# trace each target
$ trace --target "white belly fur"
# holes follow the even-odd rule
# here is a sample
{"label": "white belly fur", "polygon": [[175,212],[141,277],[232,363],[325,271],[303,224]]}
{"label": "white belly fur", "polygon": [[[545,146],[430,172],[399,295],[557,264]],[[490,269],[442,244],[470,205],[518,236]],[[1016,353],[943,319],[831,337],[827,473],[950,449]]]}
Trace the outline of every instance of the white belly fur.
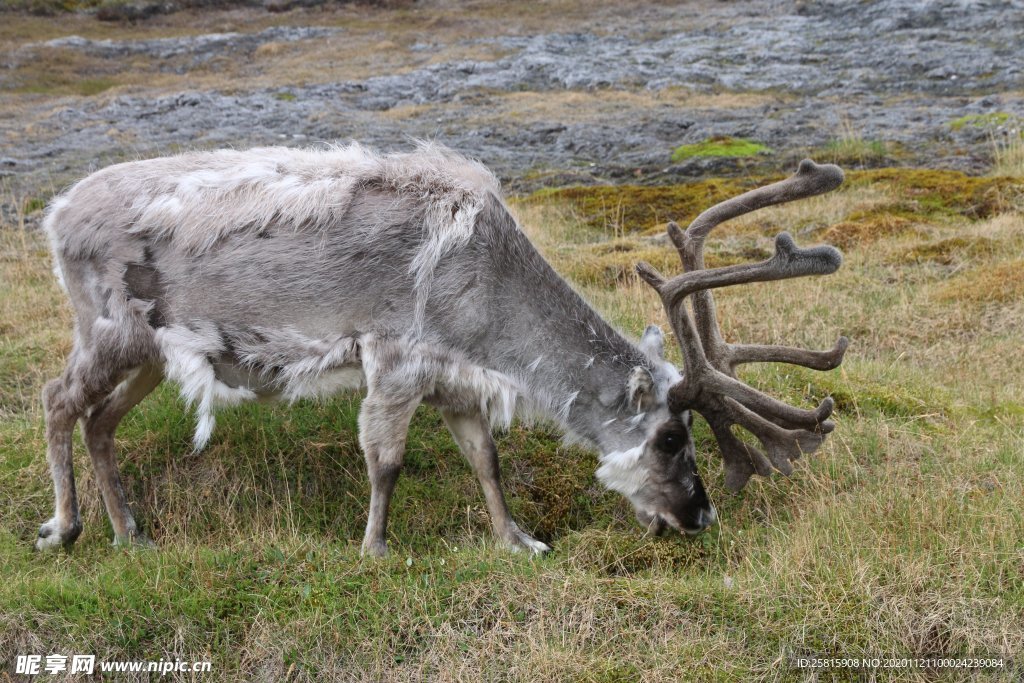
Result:
{"label": "white belly fur", "polygon": [[295,330],[260,330],[252,338],[232,339],[231,352],[215,324],[194,322],[188,326],[172,325],[159,329],[155,335],[163,354],[165,376],[179,384],[182,398],[197,411],[197,426],[193,441],[197,452],[209,442],[215,423],[214,410],[253,399],[280,399],[292,402],[304,398],[326,398],[342,392],[386,386],[396,400],[421,399],[428,396],[446,397],[487,416],[496,427],[510,424],[518,399],[523,395],[521,383],[507,374],[473,364],[461,354],[406,338],[340,337],[328,340],[308,338]]}

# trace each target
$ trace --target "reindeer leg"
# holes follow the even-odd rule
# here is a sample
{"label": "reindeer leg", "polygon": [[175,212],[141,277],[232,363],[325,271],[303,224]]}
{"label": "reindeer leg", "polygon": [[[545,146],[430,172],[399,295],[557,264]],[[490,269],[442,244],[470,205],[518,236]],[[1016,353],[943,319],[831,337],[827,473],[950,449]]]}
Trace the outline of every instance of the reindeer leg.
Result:
{"label": "reindeer leg", "polygon": [[54,487],[55,503],[55,512],[53,517],[41,525],[35,545],[38,550],[53,548],[62,545],[69,548],[80,535],[82,528],[75,485],[72,451],[72,437],[75,421],[81,408],[71,400],[65,380],[62,376],[47,383],[42,392],[46,423],[47,459]]}
{"label": "reindeer leg", "polygon": [[55,512],[53,517],[41,525],[35,547],[41,550],[63,546],[68,548],[76,541],[82,530],[74,476],[72,438],[75,422],[94,403],[110,392],[116,380],[116,370],[106,366],[93,350],[74,348],[62,376],[45,384],[42,394],[46,424],[47,458],[54,486]]}
{"label": "reindeer leg", "polygon": [[360,554],[382,557],[388,553],[386,538],[387,519],[390,502],[402,465],[409,423],[420,399],[396,402],[381,398],[371,390],[362,404],[358,420],[360,442],[366,459],[371,488],[370,510]]}
{"label": "reindeer leg", "polygon": [[135,370],[104,399],[93,407],[82,421],[84,439],[87,446],[104,503],[115,534],[114,544],[150,544],[147,538],[139,532],[125,496],[114,451],[114,434],[122,418],[157,387],[163,379],[162,369],[154,365],[146,365]]}
{"label": "reindeer leg", "polygon": [[479,479],[490,515],[495,535],[501,543],[513,550],[526,550],[536,555],[550,551],[550,547],[523,532],[511,517],[501,487],[497,450],[487,422],[480,413],[464,414],[442,409],[442,415],[450,431]]}

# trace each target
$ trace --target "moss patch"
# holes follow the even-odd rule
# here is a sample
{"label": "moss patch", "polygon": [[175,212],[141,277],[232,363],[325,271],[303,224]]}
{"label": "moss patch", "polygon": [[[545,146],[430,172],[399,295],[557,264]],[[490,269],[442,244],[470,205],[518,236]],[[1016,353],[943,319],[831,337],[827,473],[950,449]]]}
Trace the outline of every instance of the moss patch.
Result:
{"label": "moss patch", "polygon": [[950,128],[954,131],[958,131],[966,127],[983,128],[988,128],[993,129],[1008,124],[1014,118],[1011,114],[1004,112],[991,112],[983,114],[971,114],[960,117],[950,122]]}
{"label": "moss patch", "polygon": [[571,540],[573,563],[600,574],[611,576],[630,576],[641,572],[658,571],[680,572],[704,566],[709,555],[708,548],[715,543],[714,535],[709,534],[695,539],[681,538],[675,532],[662,538],[645,535],[634,522],[627,531],[608,531],[597,529],[590,529]]}
{"label": "moss patch", "polygon": [[715,179],[700,182],[660,187],[645,187],[633,185],[576,187],[540,191],[534,196],[568,203],[582,222],[592,229],[627,233],[644,231],[673,219],[684,226],[701,212],[716,203],[755,187],[757,182],[738,179]]}
{"label": "moss patch", "polygon": [[[528,430],[517,426],[502,438],[499,444],[500,453],[514,454],[515,466],[511,475],[505,477],[509,487],[508,499],[514,516],[533,534],[543,541],[549,542],[563,535],[568,530],[579,530],[591,523],[594,518],[608,519],[608,508],[616,500],[595,484],[594,473],[597,468],[597,457],[592,453],[582,449],[560,445],[559,434],[539,429]],[[475,481],[471,491],[472,497],[477,495]]]}
{"label": "moss patch", "polygon": [[768,154],[773,151],[763,144],[747,139],[727,137],[714,137],[699,143],[678,146],[672,153],[671,160],[677,163],[690,158],[701,157],[749,157],[761,154]]}
{"label": "moss patch", "polygon": [[[672,219],[684,226],[704,210],[721,201],[778,179],[770,176],[754,178],[722,178],[669,186],[647,187],[634,185],[573,187],[539,190],[532,198],[566,203],[586,227],[601,231],[625,234],[647,231]],[[891,191],[898,198],[885,208],[885,213],[912,222],[961,217],[983,219],[1024,205],[1024,179],[1011,177],[972,177],[956,171],[920,169],[889,168],[848,172],[845,186],[851,189],[868,186],[877,186]],[[860,222],[873,217],[882,218],[879,210],[874,216],[852,214],[846,221]],[[892,234],[898,220],[878,227],[886,234]]]}
{"label": "moss patch", "polygon": [[563,263],[559,263],[565,273],[575,282],[579,284],[613,287],[635,277],[634,265],[640,261],[646,261],[663,273],[671,273],[680,268],[679,259],[674,249],[670,247],[653,247],[626,240],[619,240],[612,243],[596,245],[590,249],[578,250]]}
{"label": "moss patch", "polygon": [[920,215],[949,216],[958,215],[974,219],[986,218],[1020,205],[1024,198],[1024,179],[1005,177],[972,177],[957,171],[924,169],[888,168],[855,172],[847,175],[847,184],[852,187],[868,185],[881,185],[888,186],[897,193],[902,201],[910,203]]}
{"label": "moss patch", "polygon": [[859,414],[875,414],[891,418],[895,417],[916,418],[927,416],[944,416],[952,413],[948,395],[940,388],[902,384],[885,379],[870,379],[864,376],[846,375],[818,374],[799,369],[799,376],[814,386],[818,392],[832,397],[838,412],[852,415]]}
{"label": "moss patch", "polygon": [[833,225],[821,234],[821,238],[831,244],[844,249],[873,243],[885,239],[908,233],[913,229],[914,221],[902,216],[889,213],[885,211],[870,211],[851,214],[848,220]]}
{"label": "moss patch", "polygon": [[978,304],[1011,302],[1024,300],[1024,260],[1017,260],[974,269],[955,278],[939,290],[937,295],[940,300],[968,302]]}
{"label": "moss patch", "polygon": [[119,85],[118,81],[108,78],[100,77],[73,81],[60,76],[55,76],[51,78],[44,78],[40,80],[26,85],[19,89],[20,92],[34,94],[50,94],[54,95],[69,94],[84,96],[93,96]]}

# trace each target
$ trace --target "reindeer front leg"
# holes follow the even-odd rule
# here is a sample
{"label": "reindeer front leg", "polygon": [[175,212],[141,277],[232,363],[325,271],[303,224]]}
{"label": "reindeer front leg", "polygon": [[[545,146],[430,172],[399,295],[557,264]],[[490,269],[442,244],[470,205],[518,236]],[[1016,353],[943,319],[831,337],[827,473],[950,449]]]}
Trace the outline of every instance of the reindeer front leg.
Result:
{"label": "reindeer front leg", "polygon": [[523,532],[511,517],[500,485],[500,472],[496,447],[487,421],[480,413],[464,414],[442,409],[442,415],[450,431],[479,479],[491,519],[495,535],[501,543],[513,550],[526,550],[536,555],[550,551],[550,547]]}
{"label": "reindeer front leg", "polygon": [[389,552],[386,539],[387,520],[390,501],[402,466],[409,424],[420,399],[399,401],[389,400],[371,389],[362,404],[358,420],[360,442],[366,459],[371,488],[371,497],[368,519],[360,554],[381,557]]}

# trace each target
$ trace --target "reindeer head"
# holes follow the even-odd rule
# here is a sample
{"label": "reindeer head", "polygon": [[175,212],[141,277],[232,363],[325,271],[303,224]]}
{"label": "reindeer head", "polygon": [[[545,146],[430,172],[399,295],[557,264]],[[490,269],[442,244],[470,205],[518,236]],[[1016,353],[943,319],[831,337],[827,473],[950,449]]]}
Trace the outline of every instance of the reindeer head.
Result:
{"label": "reindeer head", "polygon": [[[633,369],[626,387],[626,398],[635,414],[626,430],[629,437],[622,450],[612,450],[603,455],[596,475],[605,486],[626,496],[634,506],[638,522],[658,535],[668,527],[690,534],[698,533],[715,522],[717,515],[697,471],[694,445],[691,435],[693,420],[690,410],[674,412],[669,409],[669,390],[682,379],[679,371],[662,357],[664,340],[660,328],[652,325],[646,329],[639,346],[650,359],[650,367],[637,366]],[[639,445],[635,445],[638,432],[643,440]]]}
{"label": "reindeer head", "polygon": [[[740,491],[754,473],[765,476],[776,470],[790,475],[794,460],[817,449],[835,425],[829,419],[835,404],[826,397],[815,410],[803,410],[774,399],[736,379],[735,366],[751,362],[784,362],[820,370],[834,369],[841,363],[849,341],[841,336],[831,351],[809,351],[790,347],[730,344],[721,339],[711,289],[736,284],[834,273],[842,263],[841,253],[829,245],[800,250],[785,231],[775,238],[776,255],[760,263],[705,269],[702,246],[706,237],[717,224],[759,208],[824,193],[840,186],[844,176],[838,167],[805,160],[790,178],[722,202],[699,215],[684,233],[674,222],[668,225],[668,235],[679,253],[685,273],[667,280],[646,262],[637,264],[638,275],[659,293],[684,358],[684,373],[665,390],[663,402],[653,383],[651,409],[645,416],[646,441],[639,447],[604,457],[597,476],[609,487],[629,497],[642,524],[659,533],[667,526],[689,533],[697,533],[716,521],[716,515],[697,472],[690,428],[694,409],[707,420],[722,450],[728,489]],[[731,429],[736,424],[753,434],[764,447],[764,452],[739,439]],[[684,303],[690,298],[693,316]]]}

